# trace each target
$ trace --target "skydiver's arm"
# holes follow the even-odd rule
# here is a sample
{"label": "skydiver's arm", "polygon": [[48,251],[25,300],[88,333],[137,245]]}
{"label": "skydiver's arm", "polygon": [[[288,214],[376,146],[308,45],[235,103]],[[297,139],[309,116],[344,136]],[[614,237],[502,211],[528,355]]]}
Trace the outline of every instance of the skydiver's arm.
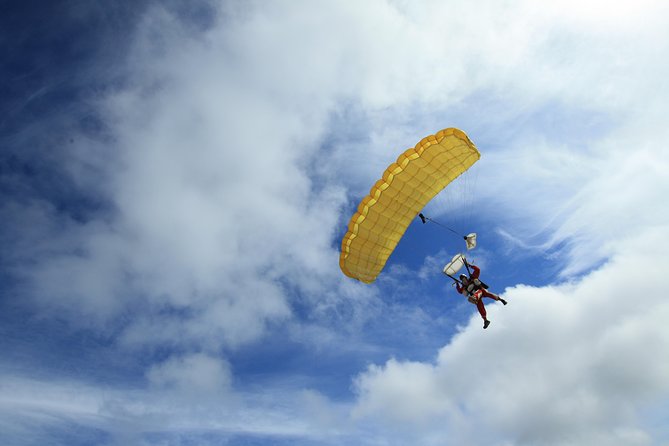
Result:
{"label": "skydiver's arm", "polygon": [[456,282],[456,288],[458,292],[462,294],[463,289],[460,284]]}
{"label": "skydiver's arm", "polygon": [[471,264],[467,264],[472,268],[471,278],[474,279],[478,279],[480,274],[480,268],[475,265]]}

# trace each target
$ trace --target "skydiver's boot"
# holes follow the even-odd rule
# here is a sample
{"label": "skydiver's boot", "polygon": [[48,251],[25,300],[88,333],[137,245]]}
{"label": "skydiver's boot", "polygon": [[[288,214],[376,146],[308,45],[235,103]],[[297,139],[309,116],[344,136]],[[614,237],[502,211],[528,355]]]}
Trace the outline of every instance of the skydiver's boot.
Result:
{"label": "skydiver's boot", "polygon": [[483,329],[485,329],[489,326],[490,322],[489,320],[485,319],[484,322]]}
{"label": "skydiver's boot", "polygon": [[507,305],[507,301],[501,298],[498,299],[502,302],[503,305]]}

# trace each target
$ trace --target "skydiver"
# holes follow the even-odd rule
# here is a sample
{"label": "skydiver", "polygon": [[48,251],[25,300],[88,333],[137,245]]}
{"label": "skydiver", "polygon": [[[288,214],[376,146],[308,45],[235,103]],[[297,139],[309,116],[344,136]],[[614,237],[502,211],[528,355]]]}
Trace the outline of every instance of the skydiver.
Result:
{"label": "skydiver", "polygon": [[479,280],[480,268],[470,263],[465,260],[465,264],[473,270],[469,276],[462,274],[459,277],[461,282],[456,282],[456,288],[458,292],[468,297],[468,301],[476,305],[478,310],[484,321],[483,329],[485,329],[489,326],[490,322],[487,318],[486,310],[482,301],[483,297],[487,297],[500,302],[504,305],[508,305],[506,301],[495,294],[487,291],[487,286]]}

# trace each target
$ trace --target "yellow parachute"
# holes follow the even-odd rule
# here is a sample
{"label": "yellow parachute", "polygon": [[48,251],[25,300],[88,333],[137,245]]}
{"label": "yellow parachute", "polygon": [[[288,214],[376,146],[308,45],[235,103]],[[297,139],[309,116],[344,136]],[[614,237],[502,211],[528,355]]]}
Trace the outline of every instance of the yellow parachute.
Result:
{"label": "yellow parachute", "polygon": [[375,280],[411,222],[430,200],[470,167],[480,158],[480,154],[475,146],[463,131],[453,128],[447,128],[424,138],[413,148],[407,150],[392,164],[386,169],[381,179],[374,184],[368,196],[363,198],[349,223],[347,232],[342,241],[340,259],[340,268],[348,276],[368,284]]}

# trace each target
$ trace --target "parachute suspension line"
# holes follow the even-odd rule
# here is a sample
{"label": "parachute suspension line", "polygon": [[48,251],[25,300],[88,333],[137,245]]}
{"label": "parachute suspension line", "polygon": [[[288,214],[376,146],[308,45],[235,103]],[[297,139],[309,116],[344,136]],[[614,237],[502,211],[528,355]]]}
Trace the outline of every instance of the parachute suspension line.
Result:
{"label": "parachute suspension line", "polygon": [[472,272],[471,274],[471,271],[469,267],[469,265],[466,260],[465,258],[464,264],[467,270],[469,276],[471,276]]}
{"label": "parachute suspension line", "polygon": [[457,279],[453,276],[449,274],[445,274],[450,278],[456,283],[462,285],[462,282],[461,281]]}
{"label": "parachute suspension line", "polygon": [[459,236],[464,238],[466,241],[467,237],[468,236],[463,236],[458,232],[430,218],[425,216],[421,213],[420,212],[419,216],[424,225],[425,224],[427,220]]}

